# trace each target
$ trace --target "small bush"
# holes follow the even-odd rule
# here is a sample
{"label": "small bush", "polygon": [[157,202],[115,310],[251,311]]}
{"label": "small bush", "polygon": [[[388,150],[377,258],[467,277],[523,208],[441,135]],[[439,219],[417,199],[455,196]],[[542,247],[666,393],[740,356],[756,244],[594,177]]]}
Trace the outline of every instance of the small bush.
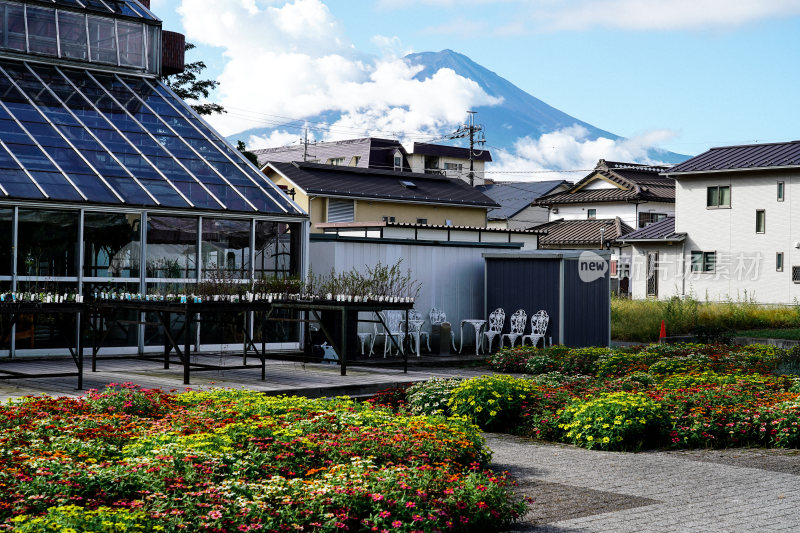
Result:
{"label": "small bush", "polygon": [[545,355],[534,355],[528,359],[525,365],[525,372],[536,375],[548,373],[557,369],[558,367],[557,363],[552,359]]}
{"label": "small bush", "polygon": [[504,375],[474,377],[464,381],[452,390],[449,404],[452,414],[466,416],[473,420],[478,426],[487,431],[507,431],[519,425],[519,417],[523,403],[536,386],[531,380]]}
{"label": "small bush", "polygon": [[684,374],[706,370],[710,369],[711,361],[706,355],[692,354],[686,356],[674,357],[660,360],[652,364],[649,369],[651,374],[656,375],[663,375]]}
{"label": "small bush", "polygon": [[411,414],[418,415],[426,415],[441,414],[446,416],[450,414],[448,403],[452,391],[463,382],[461,378],[437,378],[422,382],[416,383],[406,390],[407,408]]}
{"label": "small bush", "polygon": [[669,420],[669,414],[659,404],[646,395],[639,393],[616,392],[602,394],[584,399],[576,399],[563,410],[559,427],[563,430],[566,440],[589,449],[596,448],[607,450],[624,450],[635,451],[660,446],[664,441]]}
{"label": "small bush", "polygon": [[99,413],[114,414],[128,414],[140,416],[151,416],[159,414],[168,407],[170,397],[155,389],[144,389],[137,385],[130,383],[117,384],[111,383],[102,391],[91,389],[87,391],[84,400],[91,411]]}

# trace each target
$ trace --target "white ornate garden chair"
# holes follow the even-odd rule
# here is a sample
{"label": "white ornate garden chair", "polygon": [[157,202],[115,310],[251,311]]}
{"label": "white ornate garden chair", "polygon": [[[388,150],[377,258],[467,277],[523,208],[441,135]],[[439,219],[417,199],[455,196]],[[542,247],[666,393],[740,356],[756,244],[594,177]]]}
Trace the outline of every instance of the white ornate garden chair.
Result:
{"label": "white ornate garden chair", "polygon": [[504,339],[508,338],[511,347],[513,347],[517,339],[518,339],[524,335],[524,330],[527,323],[527,315],[523,309],[519,309],[510,317],[510,333],[500,335],[500,348],[503,349]]}
{"label": "white ornate garden chair", "polygon": [[[418,341],[421,343],[424,338],[429,352],[431,351],[430,342],[430,332],[423,329],[424,323],[424,318],[419,311],[415,309],[411,309],[408,313],[409,325],[409,334],[413,339],[414,335],[418,336]],[[411,321],[422,321],[422,324],[416,325],[411,324]]]}
{"label": "white ornate garden chair", "polygon": [[381,311],[380,314],[385,324],[384,330],[375,336],[384,336],[384,359],[386,356],[387,352],[392,355],[393,338],[399,348],[398,354],[403,350],[403,345],[405,338],[405,332],[402,326],[404,312],[397,310],[388,310],[386,311]]}
{"label": "white ornate garden chair", "polygon": [[[446,313],[445,312],[435,307],[430,310],[429,319],[431,326],[436,325],[441,325],[442,323],[447,321]],[[454,354],[456,352],[455,341],[455,331],[451,328],[450,334],[451,338],[451,342]],[[430,345],[428,345],[429,350],[430,352]]]}
{"label": "white ornate garden chair", "polygon": [[491,353],[493,339],[501,334],[505,321],[505,313],[502,308],[498,308],[489,315],[488,327],[484,334],[484,339],[488,340],[489,348],[487,353]]}
{"label": "white ornate garden chair", "polygon": [[537,347],[540,339],[542,340],[542,348],[546,347],[545,337],[549,323],[549,316],[546,311],[540,310],[531,317],[531,333],[522,337],[521,344],[525,345],[526,339],[531,341],[532,346]]}

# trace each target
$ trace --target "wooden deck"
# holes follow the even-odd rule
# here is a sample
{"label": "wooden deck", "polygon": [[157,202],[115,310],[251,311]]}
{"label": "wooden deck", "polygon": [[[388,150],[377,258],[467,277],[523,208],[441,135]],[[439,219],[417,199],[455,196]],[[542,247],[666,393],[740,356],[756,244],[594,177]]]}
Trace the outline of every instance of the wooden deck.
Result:
{"label": "wooden deck", "polygon": [[[407,374],[402,371],[402,360],[380,360],[376,358],[348,363],[347,375],[342,377],[337,364],[303,362],[302,357],[293,357],[288,353],[284,360],[269,359],[266,364],[266,380],[262,382],[260,368],[236,369],[225,370],[224,365],[234,366],[242,364],[241,354],[200,354],[191,356],[193,362],[224,366],[222,370],[191,372],[192,390],[203,390],[213,388],[229,388],[255,390],[273,394],[303,395],[312,397],[346,395],[353,396],[370,394],[382,389],[437,377],[470,377],[491,372],[485,368],[475,367],[483,359],[465,356],[409,358],[409,370]],[[182,365],[175,363],[167,370],[159,361],[127,358],[99,359],[96,372],[91,372],[91,364],[88,360],[84,372],[84,390],[77,390],[77,376],[29,379],[3,379],[0,375],[0,401],[29,395],[80,396],[88,389],[101,389],[111,383],[131,382],[146,388],[156,388],[168,391],[183,391],[188,387],[182,384]],[[0,368],[28,373],[43,374],[75,371],[75,366],[70,357],[65,358],[1,360]],[[251,355],[247,363],[254,363],[259,360]]]}

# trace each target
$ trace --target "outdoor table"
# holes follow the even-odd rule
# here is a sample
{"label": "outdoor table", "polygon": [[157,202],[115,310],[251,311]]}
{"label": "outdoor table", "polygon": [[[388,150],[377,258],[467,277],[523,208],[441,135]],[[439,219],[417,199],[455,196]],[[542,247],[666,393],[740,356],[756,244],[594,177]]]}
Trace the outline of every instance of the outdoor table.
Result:
{"label": "outdoor table", "polygon": [[407,329],[413,337],[416,344],[416,349],[415,349],[417,357],[421,357],[421,348],[420,344],[421,344],[420,338],[421,328],[425,321],[423,320],[419,320],[409,319],[407,322],[408,326]]}
{"label": "outdoor table", "polygon": [[463,329],[465,324],[470,324],[474,328],[475,332],[475,354],[478,355],[481,344],[480,334],[483,327],[485,326],[486,322],[484,319],[462,319],[460,323],[460,337],[461,335],[459,350],[459,354],[462,352],[464,335]]}

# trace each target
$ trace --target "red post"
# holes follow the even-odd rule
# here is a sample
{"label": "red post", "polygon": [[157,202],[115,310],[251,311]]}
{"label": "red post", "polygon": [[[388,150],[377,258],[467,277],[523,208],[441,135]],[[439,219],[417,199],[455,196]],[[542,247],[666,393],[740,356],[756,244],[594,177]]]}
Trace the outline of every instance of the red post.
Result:
{"label": "red post", "polygon": [[666,336],[666,332],[665,321],[663,320],[662,319],[661,324],[659,338],[660,340],[665,338]]}

